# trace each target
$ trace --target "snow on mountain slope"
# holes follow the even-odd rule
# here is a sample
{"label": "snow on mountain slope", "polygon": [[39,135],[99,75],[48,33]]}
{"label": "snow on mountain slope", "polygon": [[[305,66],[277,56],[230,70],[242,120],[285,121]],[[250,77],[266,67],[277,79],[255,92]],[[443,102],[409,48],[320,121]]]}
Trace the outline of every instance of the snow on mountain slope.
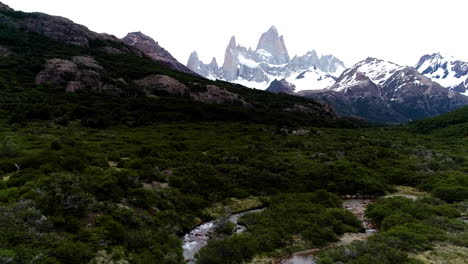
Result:
{"label": "snow on mountain slope", "polygon": [[431,55],[424,55],[415,67],[418,71],[427,77],[431,78],[432,80],[449,89],[468,96],[468,62],[464,62],[456,59],[450,56],[439,54],[441,53],[435,53]]}
{"label": "snow on mountain slope", "polygon": [[359,62],[351,68],[344,71],[342,75],[338,79],[334,86],[333,84],[332,90],[338,91],[342,91],[359,84],[359,83],[370,80],[377,85],[381,85],[385,83],[393,74],[404,67],[398,65],[394,63],[374,58],[368,58],[360,62]]}
{"label": "snow on mountain slope", "polygon": [[331,74],[325,73],[314,66],[298,74],[297,73],[291,74],[290,78],[286,78],[287,82],[294,84],[296,87],[295,92],[307,90],[319,90],[324,89],[333,85],[336,81],[336,77],[332,76]]}

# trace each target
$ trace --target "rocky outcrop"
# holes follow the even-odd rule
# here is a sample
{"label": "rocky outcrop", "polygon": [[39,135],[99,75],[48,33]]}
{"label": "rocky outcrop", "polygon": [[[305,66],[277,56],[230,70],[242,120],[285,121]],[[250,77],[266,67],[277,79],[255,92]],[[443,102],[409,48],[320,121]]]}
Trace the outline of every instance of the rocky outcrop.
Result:
{"label": "rocky outcrop", "polygon": [[[207,85],[195,83],[192,83],[188,86],[171,77],[164,75],[151,75],[134,82],[142,87],[151,95],[163,95],[186,96],[196,101],[207,103],[214,103],[218,104],[227,103],[238,103],[246,106],[250,105],[237,94],[233,93],[214,85]],[[195,88],[188,88],[193,87]]]}
{"label": "rocky outcrop", "polygon": [[85,88],[90,89],[112,91],[118,91],[117,84],[119,82],[121,86],[123,81],[105,81],[103,67],[97,64],[97,63],[93,58],[84,56],[76,56],[71,60],[55,59],[51,59],[47,61],[43,70],[37,75],[35,80],[36,84],[47,84],[64,87],[66,92],[75,92]]}
{"label": "rocky outcrop", "polygon": [[11,12],[4,12],[0,13],[0,23],[5,26],[16,28],[22,28],[48,37],[54,40],[74,45],[83,46],[89,46],[89,42],[97,39],[101,40],[120,41],[114,36],[106,34],[99,34],[90,30],[86,27],[75,23],[67,18],[40,13],[24,13],[14,12],[14,10],[5,5],[0,3],[0,10]]}
{"label": "rocky outcrop", "polygon": [[237,94],[228,91],[224,89],[214,85],[207,85],[205,91],[196,93],[192,92],[190,95],[191,98],[197,101],[206,103],[227,104],[233,104],[231,103],[241,104],[245,106],[252,106]]}
{"label": "rocky outcrop", "polygon": [[89,46],[89,40],[101,38],[97,33],[90,31],[87,27],[77,24],[70,20],[62,17],[49,15],[40,13],[33,13],[30,14],[19,22],[21,26],[25,27],[29,30],[46,36],[58,41],[64,42],[68,44],[83,46]]}
{"label": "rocky outcrop", "polygon": [[134,82],[146,89],[149,94],[158,95],[162,95],[160,94],[166,95],[185,96],[189,96],[189,88],[185,85],[181,83],[177,80],[171,77],[164,75],[151,75],[141,79]]}
{"label": "rocky outcrop", "polygon": [[280,93],[293,94],[295,90],[295,85],[292,84],[283,79],[279,81],[275,79],[266,90],[267,91],[275,93]]}
{"label": "rocky outcrop", "polygon": [[161,63],[165,65],[174,70],[175,70],[191,74],[195,74],[194,72],[182,64],[177,61],[170,53],[159,45],[155,40],[148,36],[140,32],[134,32],[126,34],[128,35],[121,40],[128,45],[134,47],[156,61]]}

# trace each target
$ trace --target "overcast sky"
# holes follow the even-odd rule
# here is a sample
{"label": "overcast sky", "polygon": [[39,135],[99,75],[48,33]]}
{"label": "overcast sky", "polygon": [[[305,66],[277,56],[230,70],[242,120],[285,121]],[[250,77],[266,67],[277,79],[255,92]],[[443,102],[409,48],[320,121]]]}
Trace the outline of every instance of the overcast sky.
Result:
{"label": "overcast sky", "polygon": [[255,48],[261,33],[267,31],[271,25],[275,25],[284,37],[290,56],[301,55],[309,50],[316,49],[321,55],[330,53],[341,59],[349,66],[367,57],[377,57],[405,65],[415,65],[421,56],[427,53],[440,52],[468,61],[467,28],[467,19],[468,1],[462,0],[259,0],[126,0],[0,0],[14,9],[28,12],[37,11],[66,17],[95,31],[108,33],[121,37],[132,31],[140,31],[152,37],[185,65],[192,50],[197,50],[200,57],[207,63],[215,55],[221,65],[224,58],[224,51],[231,36],[235,35],[239,45]]}

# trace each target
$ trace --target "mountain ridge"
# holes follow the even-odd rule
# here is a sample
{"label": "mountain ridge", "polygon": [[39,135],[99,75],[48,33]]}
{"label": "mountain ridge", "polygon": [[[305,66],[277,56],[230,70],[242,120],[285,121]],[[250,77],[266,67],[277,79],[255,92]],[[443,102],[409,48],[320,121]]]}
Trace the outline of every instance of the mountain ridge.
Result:
{"label": "mountain ridge", "polygon": [[372,121],[402,123],[446,113],[468,104],[468,97],[449,90],[420,73],[414,67],[407,67],[374,58],[368,58],[357,63],[352,67],[344,71],[342,75],[337,79],[335,84],[326,89],[317,91],[301,91],[300,95],[325,101],[333,105],[343,114],[360,116]]}

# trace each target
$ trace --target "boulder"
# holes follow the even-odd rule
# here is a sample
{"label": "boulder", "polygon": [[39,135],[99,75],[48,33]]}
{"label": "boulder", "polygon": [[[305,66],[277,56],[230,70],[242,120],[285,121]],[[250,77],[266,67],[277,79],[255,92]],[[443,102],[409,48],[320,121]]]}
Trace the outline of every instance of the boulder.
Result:
{"label": "boulder", "polygon": [[189,88],[185,85],[181,83],[177,80],[171,77],[165,75],[161,75],[151,75],[139,80],[134,82],[146,89],[150,94],[154,94],[163,93],[171,95],[184,96],[189,95]]}

